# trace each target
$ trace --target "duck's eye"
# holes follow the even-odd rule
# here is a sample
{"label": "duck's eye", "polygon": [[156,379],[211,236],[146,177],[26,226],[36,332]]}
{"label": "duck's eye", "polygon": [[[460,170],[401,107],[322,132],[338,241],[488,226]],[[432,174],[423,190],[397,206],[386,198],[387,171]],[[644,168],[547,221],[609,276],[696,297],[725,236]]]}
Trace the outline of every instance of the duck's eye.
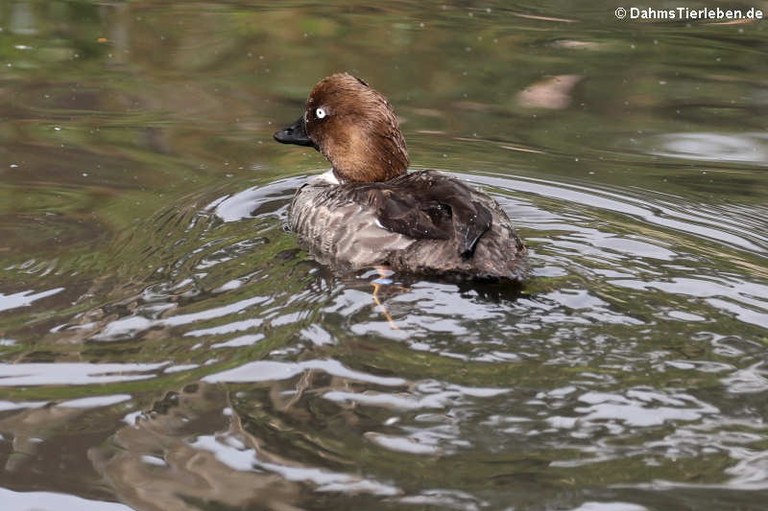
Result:
{"label": "duck's eye", "polygon": [[327,116],[327,112],[326,111],[323,107],[318,107],[315,112],[316,118],[321,119],[325,118]]}

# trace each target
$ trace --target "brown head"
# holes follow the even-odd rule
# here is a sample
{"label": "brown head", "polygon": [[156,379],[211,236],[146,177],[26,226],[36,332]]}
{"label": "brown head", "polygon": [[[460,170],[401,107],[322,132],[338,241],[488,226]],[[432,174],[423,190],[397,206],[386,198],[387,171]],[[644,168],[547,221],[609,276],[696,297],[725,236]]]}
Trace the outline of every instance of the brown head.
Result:
{"label": "brown head", "polygon": [[316,84],[309,95],[304,114],[292,125],[275,133],[274,138],[279,142],[316,147],[330,162],[337,177],[346,182],[360,182],[385,181],[406,173],[409,161],[405,143],[395,113],[386,98],[363,81],[347,73],[339,73],[327,77]]}

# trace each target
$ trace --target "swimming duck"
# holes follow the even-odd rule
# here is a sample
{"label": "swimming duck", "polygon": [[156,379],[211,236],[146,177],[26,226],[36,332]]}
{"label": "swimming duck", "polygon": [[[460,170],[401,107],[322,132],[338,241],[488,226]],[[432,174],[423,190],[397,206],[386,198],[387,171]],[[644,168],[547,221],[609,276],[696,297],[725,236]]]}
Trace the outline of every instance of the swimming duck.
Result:
{"label": "swimming duck", "polygon": [[329,160],[333,169],[311,179],[297,190],[290,207],[289,224],[318,262],[346,270],[385,266],[396,272],[443,275],[496,280],[522,280],[526,272],[526,248],[503,209],[489,196],[446,174],[432,170],[408,172],[409,158],[396,115],[388,100],[364,81],[347,73],[338,73],[324,78],[314,86],[308,97],[304,113],[295,123],[273,134],[277,142],[313,147]]}

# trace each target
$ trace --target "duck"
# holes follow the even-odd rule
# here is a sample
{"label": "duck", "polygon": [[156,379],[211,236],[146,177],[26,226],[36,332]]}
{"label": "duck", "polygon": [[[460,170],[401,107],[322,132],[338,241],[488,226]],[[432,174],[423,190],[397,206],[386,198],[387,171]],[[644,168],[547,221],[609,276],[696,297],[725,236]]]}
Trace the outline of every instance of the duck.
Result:
{"label": "duck", "polygon": [[332,169],[312,177],[298,188],[290,204],[288,219],[289,227],[316,261],[341,271],[377,268],[400,274],[431,275],[493,281],[505,280],[521,282],[527,277],[527,249],[504,210],[491,196],[439,170],[409,170],[410,160],[398,118],[387,98],[363,80],[348,73],[336,73],[322,79],[311,89],[302,114],[294,123],[274,133],[276,142],[314,148],[330,162]]}

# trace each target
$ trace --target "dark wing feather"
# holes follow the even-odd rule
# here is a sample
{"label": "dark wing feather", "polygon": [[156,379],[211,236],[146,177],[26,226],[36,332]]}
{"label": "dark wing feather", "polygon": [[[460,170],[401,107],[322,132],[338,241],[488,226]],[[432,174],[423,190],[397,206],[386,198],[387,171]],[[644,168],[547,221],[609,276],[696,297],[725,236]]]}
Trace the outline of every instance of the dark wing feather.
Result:
{"label": "dark wing feather", "polygon": [[423,171],[405,175],[386,182],[355,184],[355,200],[373,207],[379,221],[384,228],[416,239],[437,239],[446,240],[454,238],[458,246],[458,251],[462,258],[471,258],[480,239],[490,228],[492,223],[492,213],[479,202],[472,200],[472,190],[463,183],[444,175],[429,171]]}
{"label": "dark wing feather", "polygon": [[461,202],[452,206],[455,218],[454,225],[455,233],[459,246],[459,253],[463,259],[468,259],[472,257],[478,242],[484,233],[489,230],[492,224],[492,213],[484,206],[475,200],[467,203]]}
{"label": "dark wing feather", "polygon": [[404,189],[393,190],[387,187],[375,187],[366,190],[366,202],[375,209],[377,218],[382,226],[388,230],[402,234],[415,239],[450,239],[453,232],[450,215],[450,209],[435,201],[425,200]]}

